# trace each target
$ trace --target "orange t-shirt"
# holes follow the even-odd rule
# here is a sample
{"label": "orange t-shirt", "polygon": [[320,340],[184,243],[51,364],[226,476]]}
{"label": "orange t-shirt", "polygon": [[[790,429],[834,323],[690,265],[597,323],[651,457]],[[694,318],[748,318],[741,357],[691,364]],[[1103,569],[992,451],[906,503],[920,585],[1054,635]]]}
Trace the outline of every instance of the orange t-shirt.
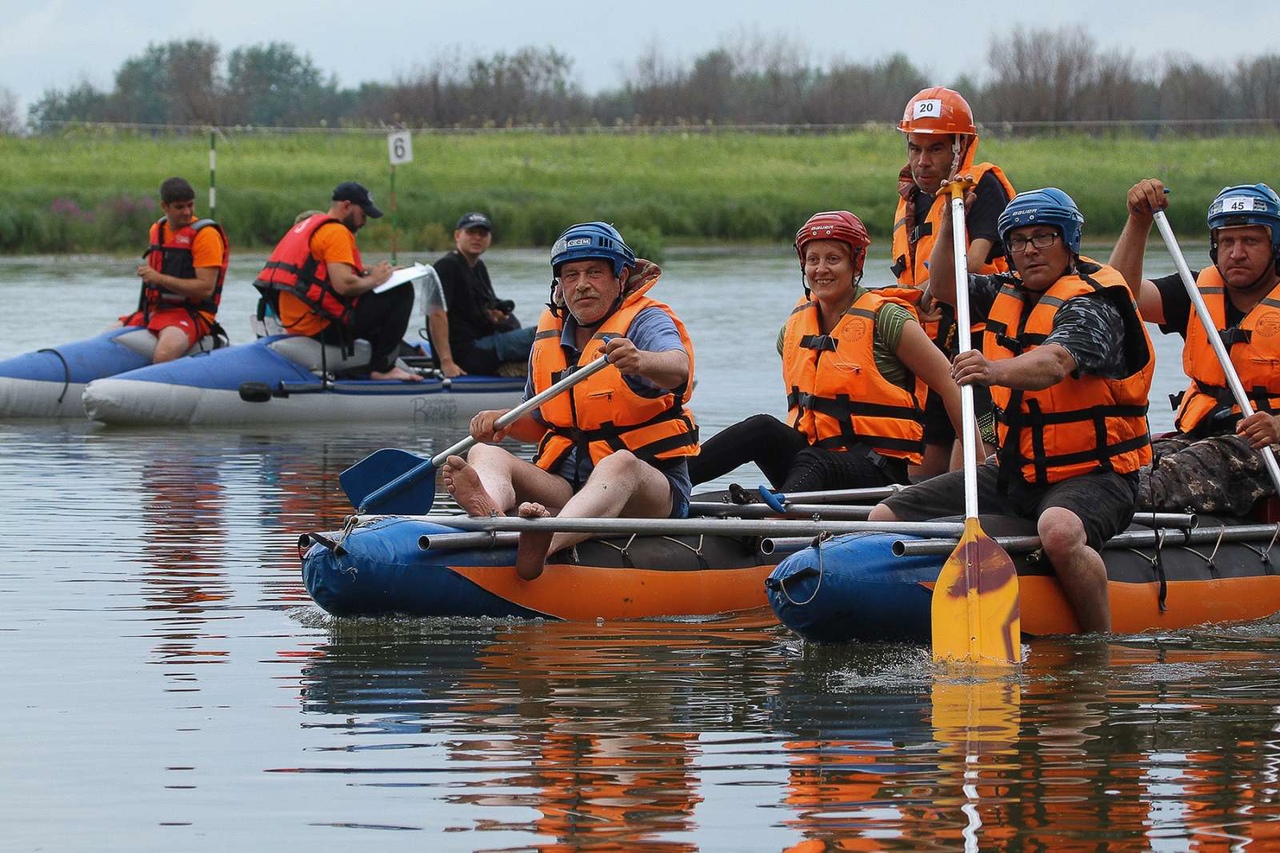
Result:
{"label": "orange t-shirt", "polygon": [[[364,271],[356,268],[356,245],[354,233],[339,223],[326,223],[316,230],[311,239],[311,256],[329,266],[336,262],[353,267],[358,275]],[[290,293],[282,292],[279,299],[280,322],[291,334],[314,335],[328,326],[330,321],[313,313],[307,305]]]}
{"label": "orange t-shirt", "polygon": [[[215,227],[206,227],[197,232],[191,248],[193,268],[221,267],[224,248],[222,236]],[[166,222],[166,232],[168,231]]]}

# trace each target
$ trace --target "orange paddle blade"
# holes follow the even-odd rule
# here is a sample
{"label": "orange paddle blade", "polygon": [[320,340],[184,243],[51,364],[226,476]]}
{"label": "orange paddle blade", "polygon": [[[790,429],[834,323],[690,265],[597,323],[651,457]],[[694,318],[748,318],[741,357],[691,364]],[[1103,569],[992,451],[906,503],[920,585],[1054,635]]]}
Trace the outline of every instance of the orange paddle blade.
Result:
{"label": "orange paddle blade", "polygon": [[932,598],[932,643],[934,659],[996,664],[1013,664],[1021,661],[1019,593],[1016,569],[1010,556],[983,531],[978,518],[968,518],[960,541],[943,566],[935,586]]}

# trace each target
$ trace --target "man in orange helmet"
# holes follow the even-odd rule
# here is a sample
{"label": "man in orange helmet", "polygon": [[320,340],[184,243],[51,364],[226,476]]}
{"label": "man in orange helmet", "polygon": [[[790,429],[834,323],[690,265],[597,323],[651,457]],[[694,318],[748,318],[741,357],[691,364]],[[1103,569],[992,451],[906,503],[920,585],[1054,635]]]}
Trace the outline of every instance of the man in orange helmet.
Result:
{"label": "man in orange helmet", "polygon": [[[967,264],[970,273],[987,275],[1008,270],[996,225],[997,219],[1016,192],[1000,167],[987,162],[975,163],[978,137],[971,109],[961,94],[941,86],[921,89],[907,104],[897,128],[906,135],[908,161],[899,174],[899,195],[892,236],[892,271],[908,297],[919,301],[922,325],[949,358],[955,355],[954,311],[948,306],[936,306],[922,293],[929,281],[928,262],[941,217],[947,214],[947,199],[936,195],[943,181],[965,174],[976,180],[976,199],[967,216],[968,245]],[[937,395],[931,393],[926,405],[924,462],[912,473],[918,477],[933,476],[959,464],[961,458],[950,418]],[[995,433],[989,417],[990,405],[978,401],[984,440],[990,443]]]}

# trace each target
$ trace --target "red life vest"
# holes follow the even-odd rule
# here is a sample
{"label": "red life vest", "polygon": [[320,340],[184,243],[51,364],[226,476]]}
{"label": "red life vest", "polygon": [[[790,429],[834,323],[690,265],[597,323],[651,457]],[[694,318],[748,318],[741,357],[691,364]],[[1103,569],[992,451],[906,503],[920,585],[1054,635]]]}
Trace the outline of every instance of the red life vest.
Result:
{"label": "red life vest", "polygon": [[1001,465],[1016,467],[1029,484],[1046,485],[1095,471],[1113,470],[1121,474],[1135,472],[1152,458],[1146,414],[1154,363],[1153,348],[1128,288],[1118,271],[1081,257],[1076,272],[1063,276],[1029,305],[1026,291],[1015,283],[1005,283],[994,302],[987,321],[983,353],[990,360],[1014,357],[1038,347],[1052,331],[1055,314],[1071,299],[1112,289],[1124,292],[1127,307],[1126,334],[1142,334],[1146,355],[1144,365],[1126,377],[1115,379],[1089,374],[1073,375],[1043,390],[1017,390],[993,384],[990,388],[996,409]]}
{"label": "red life vest", "polygon": [[[291,228],[277,245],[254,285],[279,317],[278,297],[281,292],[287,292],[303,302],[314,313],[328,320],[348,325],[359,297],[345,297],[337,293],[329,282],[327,264],[315,258],[311,249],[311,239],[317,230],[328,223],[342,224],[327,214],[321,213],[312,216]],[[353,247],[355,267],[358,272],[364,268],[357,248]]]}
{"label": "red life vest", "polygon": [[212,320],[218,309],[229,261],[229,245],[222,227],[212,219],[202,219],[173,231],[167,226],[168,220],[165,216],[152,225],[149,234],[149,246],[144,255],[147,265],[162,274],[181,279],[196,279],[192,250],[197,233],[207,227],[213,227],[222,239],[222,255],[213,293],[209,298],[191,299],[156,284],[143,284],[140,299],[140,308],[146,316],[161,308],[185,307],[194,312],[202,312],[210,315],[205,319]]}
{"label": "red life vest", "polygon": [[[1215,265],[1200,271],[1197,284],[1217,333],[1221,336],[1240,381],[1256,411],[1280,412],[1280,285],[1274,289],[1247,313],[1235,328],[1227,329],[1225,282]],[[1237,416],[1240,410],[1227,384],[1225,375],[1197,313],[1193,309],[1188,322],[1183,355],[1183,368],[1192,381],[1183,396],[1175,422],[1176,429],[1184,433],[1193,433],[1212,414],[1227,406]]]}
{"label": "red life vest", "polygon": [[817,303],[803,296],[793,310],[785,328],[783,347],[783,373],[791,425],[806,435],[811,446],[844,451],[861,442],[885,456],[905,459],[910,465],[922,462],[924,382],[916,378],[914,392],[886,380],[879,372],[874,358],[875,318],[884,303],[898,300],[864,289],[826,336],[819,329],[819,309]]}
{"label": "red life vest", "polygon": [[[648,308],[660,309],[673,319],[689,360],[689,381],[680,387],[652,397],[636,394],[616,369],[602,370],[540,406],[539,416],[549,429],[540,442],[533,462],[542,468],[553,472],[575,446],[588,453],[594,465],[618,449],[628,449],[644,461],[669,460],[698,454],[698,429],[692,412],[684,407],[691,395],[694,372],[694,347],[685,327],[667,305],[642,295],[658,280],[654,279],[627,296],[617,310],[604,321],[584,347],[573,369],[584,367],[597,357],[598,345],[608,337],[624,336],[639,313]],[[541,316],[531,355],[533,387],[539,393],[569,373],[565,351],[560,342],[564,319],[547,309]]]}

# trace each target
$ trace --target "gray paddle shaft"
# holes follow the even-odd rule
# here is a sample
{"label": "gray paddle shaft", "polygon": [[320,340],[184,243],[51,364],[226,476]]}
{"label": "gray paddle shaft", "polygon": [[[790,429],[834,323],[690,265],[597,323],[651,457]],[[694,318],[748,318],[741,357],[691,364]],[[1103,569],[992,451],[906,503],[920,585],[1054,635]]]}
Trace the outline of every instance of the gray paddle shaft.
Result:
{"label": "gray paddle shaft", "polygon": [[[1236,372],[1214,322],[1200,293],[1165,215],[1163,210],[1154,213],[1154,220],[1159,230],[1209,340],[1238,406],[1245,417],[1254,413],[1246,392]],[[1259,449],[1274,487],[1280,494],[1280,468],[1270,446]]]}

